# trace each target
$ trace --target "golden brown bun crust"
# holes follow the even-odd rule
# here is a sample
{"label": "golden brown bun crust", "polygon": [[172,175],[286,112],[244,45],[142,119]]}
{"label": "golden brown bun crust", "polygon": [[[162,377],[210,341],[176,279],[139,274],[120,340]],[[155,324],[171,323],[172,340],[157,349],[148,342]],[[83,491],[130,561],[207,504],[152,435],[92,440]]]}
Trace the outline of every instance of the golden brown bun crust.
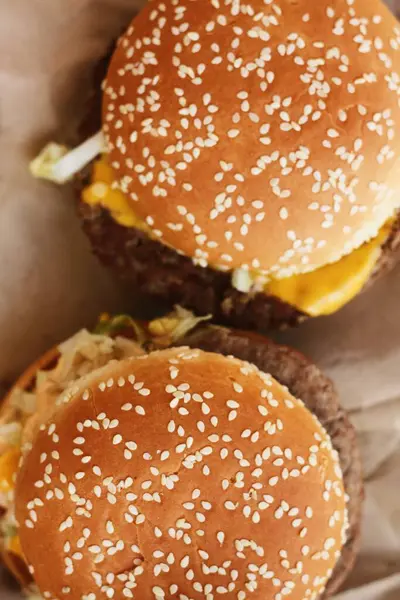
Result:
{"label": "golden brown bun crust", "polygon": [[206,593],[217,596],[227,588],[226,598],[245,598],[241,591],[255,599],[283,599],[290,590],[291,600],[303,600],[309,589],[319,594],[332,572],[343,545],[346,522],[346,503],[337,454],[318,420],[282,386],[247,363],[197,350],[173,349],[110,365],[80,383],[67,396],[53,423],[44,427],[22,467],[17,484],[16,510],[23,549],[42,593],[48,592],[51,598],[112,598],[135,597],[144,600],[182,595],[198,600]]}
{"label": "golden brown bun crust", "polygon": [[103,125],[122,188],[130,194],[134,208],[162,242],[195,259],[198,264],[230,269],[242,266],[289,275],[295,271],[311,270],[336,259],[371,238],[400,204],[399,153],[399,64],[400,30],[396,20],[380,0],[320,0],[316,2],[277,0],[242,2],[240,15],[236,13],[237,2],[179,0],[165,3],[151,2],[132,24],[117,46],[106,81],[103,108]]}
{"label": "golden brown bun crust", "polygon": [[[26,391],[30,391],[34,384],[37,373],[42,370],[46,370],[54,366],[59,356],[59,352],[57,348],[53,348],[44,354],[27,368],[19,378],[5,397],[1,400],[0,415],[6,414],[10,409],[14,391],[18,389]],[[23,588],[26,588],[32,581],[31,577],[28,572],[27,567],[23,560],[10,549],[5,547],[3,541],[0,536],[0,563],[4,563],[6,567],[13,575]]]}

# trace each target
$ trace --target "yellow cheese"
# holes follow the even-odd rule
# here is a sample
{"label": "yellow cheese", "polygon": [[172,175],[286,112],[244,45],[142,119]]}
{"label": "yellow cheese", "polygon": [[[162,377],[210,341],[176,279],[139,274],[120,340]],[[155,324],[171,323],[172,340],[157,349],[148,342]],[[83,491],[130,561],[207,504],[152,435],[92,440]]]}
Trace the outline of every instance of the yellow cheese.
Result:
{"label": "yellow cheese", "polygon": [[[276,297],[303,312],[312,316],[327,315],[337,311],[359,293],[370,277],[380,256],[381,247],[389,235],[392,221],[382,228],[377,237],[337,262],[320,268],[310,273],[293,276],[282,280],[272,280],[265,288],[265,293]],[[107,162],[107,158],[102,158],[95,163],[92,178],[92,182],[83,192],[83,201],[92,205],[98,204],[109,210],[115,221],[124,226],[138,228],[150,234],[149,228],[136,215],[127,197],[123,192],[113,189],[112,185],[115,180],[115,173],[113,169]]]}
{"label": "yellow cheese", "polygon": [[382,228],[377,237],[362,246],[337,262],[327,265],[309,273],[293,276],[286,279],[272,281],[267,284],[265,291],[309,315],[314,316],[326,315],[334,313],[346,304],[358,294],[366,284],[373,272],[380,255],[382,246],[387,239],[390,233],[392,221]]}
{"label": "yellow cheese", "polygon": [[20,458],[20,448],[14,448],[0,456],[0,493],[7,493],[13,490],[14,486],[14,477],[17,471]]}
{"label": "yellow cheese", "polygon": [[137,217],[131,206],[129,199],[124,193],[117,189],[113,189],[112,185],[115,180],[115,173],[111,166],[107,163],[105,159],[101,159],[95,162],[93,171],[91,184],[84,189],[83,194],[83,201],[90,205],[100,205],[110,211],[111,215],[116,222],[126,227],[133,227],[147,231],[147,227],[145,223]]}
{"label": "yellow cheese", "polygon": [[28,573],[28,570],[26,562],[22,549],[19,536],[17,535],[5,538],[1,553],[0,558],[10,572],[13,574],[17,581],[21,584],[22,588],[26,588],[32,581],[31,577]]}
{"label": "yellow cheese", "polygon": [[6,549],[10,552],[18,556],[22,559],[24,560],[24,555],[21,546],[20,539],[18,535],[16,535],[11,538],[9,538],[6,545]]}

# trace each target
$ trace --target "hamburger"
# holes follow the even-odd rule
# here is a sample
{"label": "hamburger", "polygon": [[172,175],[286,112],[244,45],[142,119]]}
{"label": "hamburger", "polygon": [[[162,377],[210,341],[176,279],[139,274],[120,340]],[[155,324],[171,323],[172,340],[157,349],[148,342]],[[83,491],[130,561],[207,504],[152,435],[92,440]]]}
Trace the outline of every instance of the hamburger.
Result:
{"label": "hamburger", "polygon": [[95,333],[83,331],[47,354],[23,375],[6,399],[1,413],[0,453],[1,556],[28,593],[49,599],[64,598],[69,600],[121,598],[157,599],[170,598],[266,598],[277,600],[325,599],[334,594],[351,570],[359,544],[360,515],[363,492],[359,457],[353,428],[338,401],[332,382],[302,355],[254,333],[246,333],[210,325],[180,308],[173,314],[146,324],[125,317],[103,319]]}
{"label": "hamburger", "polygon": [[200,314],[212,313],[221,322],[250,329],[288,326],[308,317],[331,314],[341,308],[398,260],[400,241],[399,125],[400,33],[398,22],[380,0],[342,0],[313,2],[284,0],[151,1],[124,32],[106,65],[100,108],[94,94],[85,131],[95,134],[70,153],[51,143],[32,165],[33,173],[61,182],[79,174],[79,211],[96,255],[144,294],[171,306],[177,303]]}

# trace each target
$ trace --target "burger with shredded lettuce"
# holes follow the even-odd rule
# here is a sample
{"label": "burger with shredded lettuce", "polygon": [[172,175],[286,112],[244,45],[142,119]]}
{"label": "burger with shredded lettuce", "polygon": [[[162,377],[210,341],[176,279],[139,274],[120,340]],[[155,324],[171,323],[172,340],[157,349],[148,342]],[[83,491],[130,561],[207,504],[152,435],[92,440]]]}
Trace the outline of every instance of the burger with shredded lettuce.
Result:
{"label": "burger with shredded lettuce", "polygon": [[79,211],[86,231],[99,258],[146,295],[172,306],[177,303],[200,314],[212,313],[221,322],[251,329],[288,326],[308,317],[331,314],[344,306],[398,261],[400,241],[400,154],[399,150],[400,110],[400,26],[381,0],[321,0],[317,2],[278,0],[221,1],[187,0],[161,2],[154,0],[135,18],[119,40],[106,67],[100,112],[97,100],[89,110],[87,137],[81,146],[70,151],[51,143],[32,164],[33,174],[61,183],[74,178],[79,181]]}
{"label": "burger with shredded lettuce", "polygon": [[329,379],[302,355],[257,334],[217,327],[179,307],[171,314],[145,324],[125,316],[103,316],[95,332],[81,331],[38,360],[16,383],[5,400],[0,415],[0,557],[31,600],[136,598],[143,600],[218,598],[222,593],[227,598],[326,599],[336,593],[351,570],[359,547],[363,486],[355,433]]}

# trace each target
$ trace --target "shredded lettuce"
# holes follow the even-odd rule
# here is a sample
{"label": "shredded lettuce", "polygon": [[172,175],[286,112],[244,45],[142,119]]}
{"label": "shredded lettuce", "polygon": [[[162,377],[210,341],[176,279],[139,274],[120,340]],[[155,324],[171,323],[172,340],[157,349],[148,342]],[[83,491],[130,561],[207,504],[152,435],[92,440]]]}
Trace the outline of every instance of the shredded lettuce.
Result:
{"label": "shredded lettuce", "polygon": [[95,330],[96,334],[115,336],[119,334],[123,336],[130,332],[137,343],[150,349],[162,348],[176,343],[190,331],[194,329],[199,323],[210,320],[211,315],[201,317],[197,317],[191,312],[177,305],[172,313],[162,317],[150,321],[146,327],[140,322],[127,315],[121,315],[114,317],[107,315],[102,316]]}
{"label": "shredded lettuce", "polygon": [[174,311],[168,315],[155,320],[149,323],[148,329],[151,336],[151,340],[156,347],[165,347],[176,343],[202,322],[211,320],[211,315],[201,317],[197,317],[191,312],[177,305]]}
{"label": "shredded lettuce", "polygon": [[6,447],[13,447],[19,445],[21,438],[22,429],[22,425],[15,421],[10,423],[0,424],[0,443]]}
{"label": "shredded lettuce", "polygon": [[140,345],[146,342],[146,333],[144,328],[136,321],[131,317],[127,315],[119,315],[111,318],[109,315],[102,315],[96,328],[95,329],[95,334],[112,336],[132,331],[133,337]]}
{"label": "shredded lettuce", "polygon": [[16,536],[18,532],[18,528],[16,524],[15,517],[9,510],[9,513],[7,517],[7,519],[3,519],[1,523],[1,531],[5,538],[11,539],[15,537]]}
{"label": "shredded lettuce", "polygon": [[57,144],[53,142],[49,143],[30,164],[30,171],[34,177],[48,180],[59,184],[63,184],[69,181],[96,157],[105,151],[105,145],[103,133],[101,131],[86,140],[80,145],[74,149],[70,150],[65,146]]}
{"label": "shredded lettuce", "polygon": [[254,283],[250,274],[249,271],[242,268],[238,268],[233,271],[232,276],[232,286],[240,292],[244,293],[248,293],[251,289]]}
{"label": "shredded lettuce", "polygon": [[27,600],[43,600],[43,598],[40,594],[38,588],[37,590],[36,586],[32,586],[30,590],[27,590],[25,595],[26,595]]}
{"label": "shredded lettuce", "polygon": [[[17,388],[13,392],[11,401],[13,408],[20,411],[24,414],[34,414],[36,407],[36,398],[34,393],[24,391]],[[37,377],[38,382],[40,377],[41,372],[38,372]]]}

